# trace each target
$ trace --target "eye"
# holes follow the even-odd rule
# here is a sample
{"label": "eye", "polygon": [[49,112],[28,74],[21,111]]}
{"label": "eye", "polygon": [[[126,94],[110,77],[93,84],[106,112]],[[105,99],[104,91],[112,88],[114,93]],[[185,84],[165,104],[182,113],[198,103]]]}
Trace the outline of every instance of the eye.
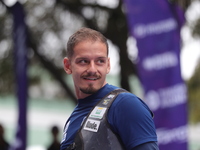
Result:
{"label": "eye", "polygon": [[87,64],[89,62],[87,60],[81,59],[83,60],[79,60],[78,63],[81,64]]}
{"label": "eye", "polygon": [[98,59],[97,62],[97,64],[104,64],[105,62],[105,60],[103,59]]}

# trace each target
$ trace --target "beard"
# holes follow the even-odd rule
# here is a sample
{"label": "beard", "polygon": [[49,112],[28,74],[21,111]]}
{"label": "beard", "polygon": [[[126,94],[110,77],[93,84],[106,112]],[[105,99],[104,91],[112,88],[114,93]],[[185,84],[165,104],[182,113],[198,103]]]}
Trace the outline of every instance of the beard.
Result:
{"label": "beard", "polygon": [[84,88],[80,88],[80,91],[86,94],[92,94],[96,93],[99,89],[95,89],[91,83],[88,87]]}
{"label": "beard", "polygon": [[[104,84],[100,85],[93,84],[92,83],[90,84],[85,87],[80,87],[79,90],[85,94],[93,94],[97,92],[103,85]],[[96,78],[98,81],[101,77],[101,75],[97,73],[94,74],[90,72],[89,73],[83,74],[81,77],[84,79],[92,78]]]}

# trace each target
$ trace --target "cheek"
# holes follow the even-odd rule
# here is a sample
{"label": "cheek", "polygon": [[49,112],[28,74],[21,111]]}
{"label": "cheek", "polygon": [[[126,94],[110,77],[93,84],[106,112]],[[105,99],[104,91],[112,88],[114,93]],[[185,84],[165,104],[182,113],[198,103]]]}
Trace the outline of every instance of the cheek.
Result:
{"label": "cheek", "polygon": [[78,75],[81,70],[81,68],[76,66],[77,65],[73,65],[71,68],[72,74],[76,75],[77,73]]}
{"label": "cheek", "polygon": [[80,75],[76,72],[71,71],[73,72],[72,73],[73,79],[77,79],[79,76]]}
{"label": "cheek", "polygon": [[73,82],[76,87],[80,82],[80,79],[77,75],[73,74],[72,77]]}
{"label": "cheek", "polygon": [[78,68],[76,69],[72,69],[72,76],[74,81],[77,82],[78,79],[79,81],[81,77],[83,73],[83,72],[80,67],[78,70]]}

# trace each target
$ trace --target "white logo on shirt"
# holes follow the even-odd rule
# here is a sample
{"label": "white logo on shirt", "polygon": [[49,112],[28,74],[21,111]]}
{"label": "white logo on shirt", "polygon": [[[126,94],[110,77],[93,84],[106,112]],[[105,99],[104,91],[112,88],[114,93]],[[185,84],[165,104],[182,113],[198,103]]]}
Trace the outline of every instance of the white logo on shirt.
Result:
{"label": "white logo on shirt", "polygon": [[70,122],[70,120],[66,125],[64,129],[63,136],[61,143],[62,143],[66,140],[67,132]]}

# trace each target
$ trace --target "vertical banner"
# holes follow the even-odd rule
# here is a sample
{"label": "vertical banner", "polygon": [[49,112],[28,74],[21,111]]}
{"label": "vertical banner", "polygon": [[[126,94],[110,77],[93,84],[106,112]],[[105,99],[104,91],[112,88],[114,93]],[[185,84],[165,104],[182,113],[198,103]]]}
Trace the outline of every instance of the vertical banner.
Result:
{"label": "vertical banner", "polygon": [[181,76],[180,63],[180,29],[184,22],[184,14],[175,4],[171,4],[168,0],[124,0],[130,32],[137,42],[138,54],[138,62],[137,66],[140,79],[144,89],[145,100],[155,115],[154,119],[157,131],[158,138],[158,142],[160,150],[187,150],[187,91],[186,86]]}
{"label": "vertical banner", "polygon": [[26,116],[27,110],[27,73],[26,75],[27,69],[27,32],[26,28],[25,21],[24,22],[25,16],[24,11],[22,5],[18,2],[10,8],[10,10],[13,16],[13,28],[14,48],[14,64],[16,79],[16,85],[18,104],[18,122],[15,140],[14,139],[14,143],[11,144],[10,150],[25,150],[26,148],[26,143],[27,135],[26,137],[27,125],[27,120]]}

